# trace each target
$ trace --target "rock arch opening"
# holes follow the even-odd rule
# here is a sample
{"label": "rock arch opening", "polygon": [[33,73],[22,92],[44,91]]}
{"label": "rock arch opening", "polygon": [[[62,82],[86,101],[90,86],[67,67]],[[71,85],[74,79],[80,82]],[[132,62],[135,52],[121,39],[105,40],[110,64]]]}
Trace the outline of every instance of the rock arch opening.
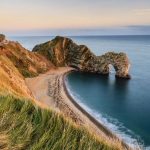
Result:
{"label": "rock arch opening", "polygon": [[111,64],[107,65],[109,66],[109,72],[113,74],[116,74],[116,70],[114,66]]}

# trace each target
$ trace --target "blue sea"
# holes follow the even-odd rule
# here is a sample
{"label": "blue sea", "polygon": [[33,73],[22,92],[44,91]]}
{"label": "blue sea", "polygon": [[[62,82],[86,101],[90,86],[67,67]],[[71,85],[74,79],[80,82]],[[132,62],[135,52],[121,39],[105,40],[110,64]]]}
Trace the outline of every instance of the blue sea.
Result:
{"label": "blue sea", "polygon": [[[91,51],[97,55],[101,55],[108,51],[121,52],[126,52],[130,60],[131,66],[130,70],[131,80],[123,80],[115,78],[115,72],[112,67],[109,77],[96,74],[82,73],[74,72],[68,75],[67,80],[67,87],[71,94],[78,103],[99,121],[105,125],[126,142],[132,146],[134,145],[138,146],[139,145],[144,147],[144,149],[150,149],[150,36],[139,35],[131,36],[124,36],[75,36],[71,37],[76,43],[81,44],[87,45],[91,50]],[[12,40],[18,41],[26,48],[30,50],[37,44],[50,40],[54,37],[46,37],[8,37]]]}

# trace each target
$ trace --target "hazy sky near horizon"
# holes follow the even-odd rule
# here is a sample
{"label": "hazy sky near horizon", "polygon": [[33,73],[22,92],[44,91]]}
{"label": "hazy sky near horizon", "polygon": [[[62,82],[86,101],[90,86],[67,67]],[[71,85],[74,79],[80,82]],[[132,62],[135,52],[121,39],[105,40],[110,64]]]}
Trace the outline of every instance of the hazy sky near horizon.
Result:
{"label": "hazy sky near horizon", "polygon": [[0,0],[0,32],[10,35],[43,35],[68,34],[72,35],[85,34],[91,34],[95,35],[100,34],[100,35],[111,34],[150,34],[150,0]]}

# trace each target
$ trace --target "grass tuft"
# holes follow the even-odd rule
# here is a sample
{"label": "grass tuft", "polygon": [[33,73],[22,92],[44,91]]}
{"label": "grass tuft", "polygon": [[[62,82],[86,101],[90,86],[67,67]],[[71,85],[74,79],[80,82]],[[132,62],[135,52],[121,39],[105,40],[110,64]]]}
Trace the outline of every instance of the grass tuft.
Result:
{"label": "grass tuft", "polygon": [[76,127],[73,123],[65,120],[63,116],[52,111],[51,110],[43,109],[37,106],[30,101],[25,99],[20,99],[9,95],[7,96],[0,96],[0,149],[5,150],[9,149],[14,150],[102,150],[100,149],[107,150],[115,150],[119,149],[119,148],[108,145],[105,141],[101,141],[95,138],[85,129]]}

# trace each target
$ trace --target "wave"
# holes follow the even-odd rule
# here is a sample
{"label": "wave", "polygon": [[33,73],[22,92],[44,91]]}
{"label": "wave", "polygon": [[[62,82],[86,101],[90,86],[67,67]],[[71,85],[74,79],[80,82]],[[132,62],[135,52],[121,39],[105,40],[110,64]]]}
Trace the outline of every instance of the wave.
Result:
{"label": "wave", "polygon": [[87,104],[83,103],[84,100],[83,99],[81,96],[74,92],[68,82],[68,80],[67,78],[65,83],[68,91],[69,91],[70,96],[74,98],[77,103],[91,115],[97,120],[109,129],[114,133],[122,140],[126,143],[131,147],[135,149],[143,149],[150,150],[150,147],[145,147],[144,149],[144,143],[140,137],[130,130],[123,125],[123,123],[119,122],[118,119],[113,118],[110,116],[109,115],[100,113],[89,107]]}

